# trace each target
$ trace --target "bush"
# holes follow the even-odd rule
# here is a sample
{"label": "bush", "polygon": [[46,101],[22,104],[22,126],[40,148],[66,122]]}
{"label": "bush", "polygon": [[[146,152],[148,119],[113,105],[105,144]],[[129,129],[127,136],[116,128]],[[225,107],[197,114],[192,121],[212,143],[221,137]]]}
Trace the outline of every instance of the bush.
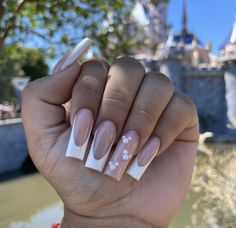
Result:
{"label": "bush", "polygon": [[[200,193],[201,197],[195,202],[193,206],[192,223],[191,227],[208,228],[206,227],[224,228],[228,228],[235,227],[236,209],[236,148],[228,146],[229,148],[230,147],[229,151],[220,151],[220,145],[217,145],[215,148],[203,146],[201,146],[195,169],[194,176],[192,184],[192,191]],[[228,147],[224,145],[224,149]]]}
{"label": "bush", "polygon": [[14,97],[15,97],[13,88],[11,84],[12,78],[18,76],[29,76],[33,80],[40,77],[47,75],[49,69],[46,63],[43,52],[38,49],[29,48],[13,45],[9,46],[6,46],[0,49],[0,102],[6,101],[14,101]]}

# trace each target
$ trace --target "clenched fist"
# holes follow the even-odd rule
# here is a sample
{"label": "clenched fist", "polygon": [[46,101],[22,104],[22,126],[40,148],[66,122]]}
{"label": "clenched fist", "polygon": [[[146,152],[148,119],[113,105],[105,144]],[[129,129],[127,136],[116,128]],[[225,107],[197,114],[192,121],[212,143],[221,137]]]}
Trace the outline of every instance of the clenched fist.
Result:
{"label": "clenched fist", "polygon": [[75,60],[78,56],[78,48],[74,50],[61,60],[54,70],[53,75],[39,79],[30,83],[23,92],[22,112],[25,131],[30,154],[35,164],[39,170],[55,189],[64,203],[65,213],[61,227],[125,227],[129,228],[156,227],[167,227],[179,209],[188,190],[194,165],[198,136],[198,120],[196,110],[190,99],[181,93],[175,91],[172,83],[165,75],[155,72],[147,73],[142,65],[135,59],[128,57],[122,57],[117,59],[110,65],[103,60],[95,59],[88,60],[80,66]]}

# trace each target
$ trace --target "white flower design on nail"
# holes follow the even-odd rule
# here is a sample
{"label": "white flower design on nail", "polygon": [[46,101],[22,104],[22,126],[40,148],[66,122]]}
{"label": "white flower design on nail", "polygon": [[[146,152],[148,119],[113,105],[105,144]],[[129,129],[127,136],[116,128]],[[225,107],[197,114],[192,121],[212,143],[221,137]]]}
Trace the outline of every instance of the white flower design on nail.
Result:
{"label": "white flower design on nail", "polygon": [[124,144],[128,144],[129,142],[130,140],[131,142],[132,138],[133,137],[129,136],[128,137],[124,135],[123,137],[122,135],[122,140]]}
{"label": "white flower design on nail", "polygon": [[119,163],[114,161],[109,161],[109,167],[111,170],[115,170],[119,165]]}
{"label": "white flower design on nail", "polygon": [[122,154],[123,161],[124,159],[126,161],[131,159],[132,157],[131,153],[130,155],[129,152],[126,150],[124,150]]}

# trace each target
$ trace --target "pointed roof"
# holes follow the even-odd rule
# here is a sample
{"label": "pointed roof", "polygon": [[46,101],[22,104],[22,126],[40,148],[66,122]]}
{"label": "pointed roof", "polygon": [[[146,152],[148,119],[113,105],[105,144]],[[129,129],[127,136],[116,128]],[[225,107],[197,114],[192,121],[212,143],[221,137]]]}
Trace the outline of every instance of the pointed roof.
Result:
{"label": "pointed roof", "polygon": [[176,45],[176,43],[174,39],[175,39],[175,35],[173,29],[171,29],[168,36],[166,43],[167,46],[171,46]]}
{"label": "pointed roof", "polygon": [[183,6],[182,21],[182,34],[184,35],[188,33],[187,28],[187,11],[186,4],[186,0],[183,0]]}
{"label": "pointed roof", "polygon": [[194,44],[193,46],[194,41],[197,41],[199,47],[203,47],[202,43],[201,42],[194,33],[189,32],[187,28],[187,13],[186,0],[183,0],[183,5],[182,24],[182,30],[180,34],[176,34],[172,31],[174,30],[170,30],[169,35],[166,41],[167,48],[168,47],[175,46],[181,44],[182,46],[183,44],[185,48],[194,48]]}
{"label": "pointed roof", "polygon": [[229,61],[235,61],[236,59],[236,18],[235,16],[234,24],[232,30],[230,34],[227,38],[226,40],[220,49],[220,55],[218,60],[222,62]]}
{"label": "pointed roof", "polygon": [[232,31],[230,38],[229,43],[233,43],[236,44],[236,16],[235,19]]}
{"label": "pointed roof", "polygon": [[226,37],[224,41],[220,46],[220,50],[226,49],[224,48],[229,44],[236,44],[236,17],[235,15],[234,23],[231,31]]}

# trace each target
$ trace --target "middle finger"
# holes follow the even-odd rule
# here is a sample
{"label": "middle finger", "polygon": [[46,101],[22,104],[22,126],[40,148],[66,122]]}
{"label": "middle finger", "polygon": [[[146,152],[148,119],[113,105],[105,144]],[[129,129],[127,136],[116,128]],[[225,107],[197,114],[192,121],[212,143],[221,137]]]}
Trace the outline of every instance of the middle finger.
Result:
{"label": "middle finger", "polygon": [[[98,171],[102,171],[109,154],[111,148],[116,138],[118,138],[127,118],[137,92],[143,79],[145,74],[145,70],[143,66],[136,60],[132,58],[126,57],[122,57],[115,60],[111,66],[108,75],[108,81],[106,85],[104,93],[97,120],[95,126],[96,131],[94,137],[89,153],[85,166],[94,169]],[[130,144],[131,149],[135,151],[139,143],[139,139],[138,134],[134,131],[130,131],[126,133],[127,137],[132,137],[132,141]],[[116,129],[115,131],[112,129]]]}

